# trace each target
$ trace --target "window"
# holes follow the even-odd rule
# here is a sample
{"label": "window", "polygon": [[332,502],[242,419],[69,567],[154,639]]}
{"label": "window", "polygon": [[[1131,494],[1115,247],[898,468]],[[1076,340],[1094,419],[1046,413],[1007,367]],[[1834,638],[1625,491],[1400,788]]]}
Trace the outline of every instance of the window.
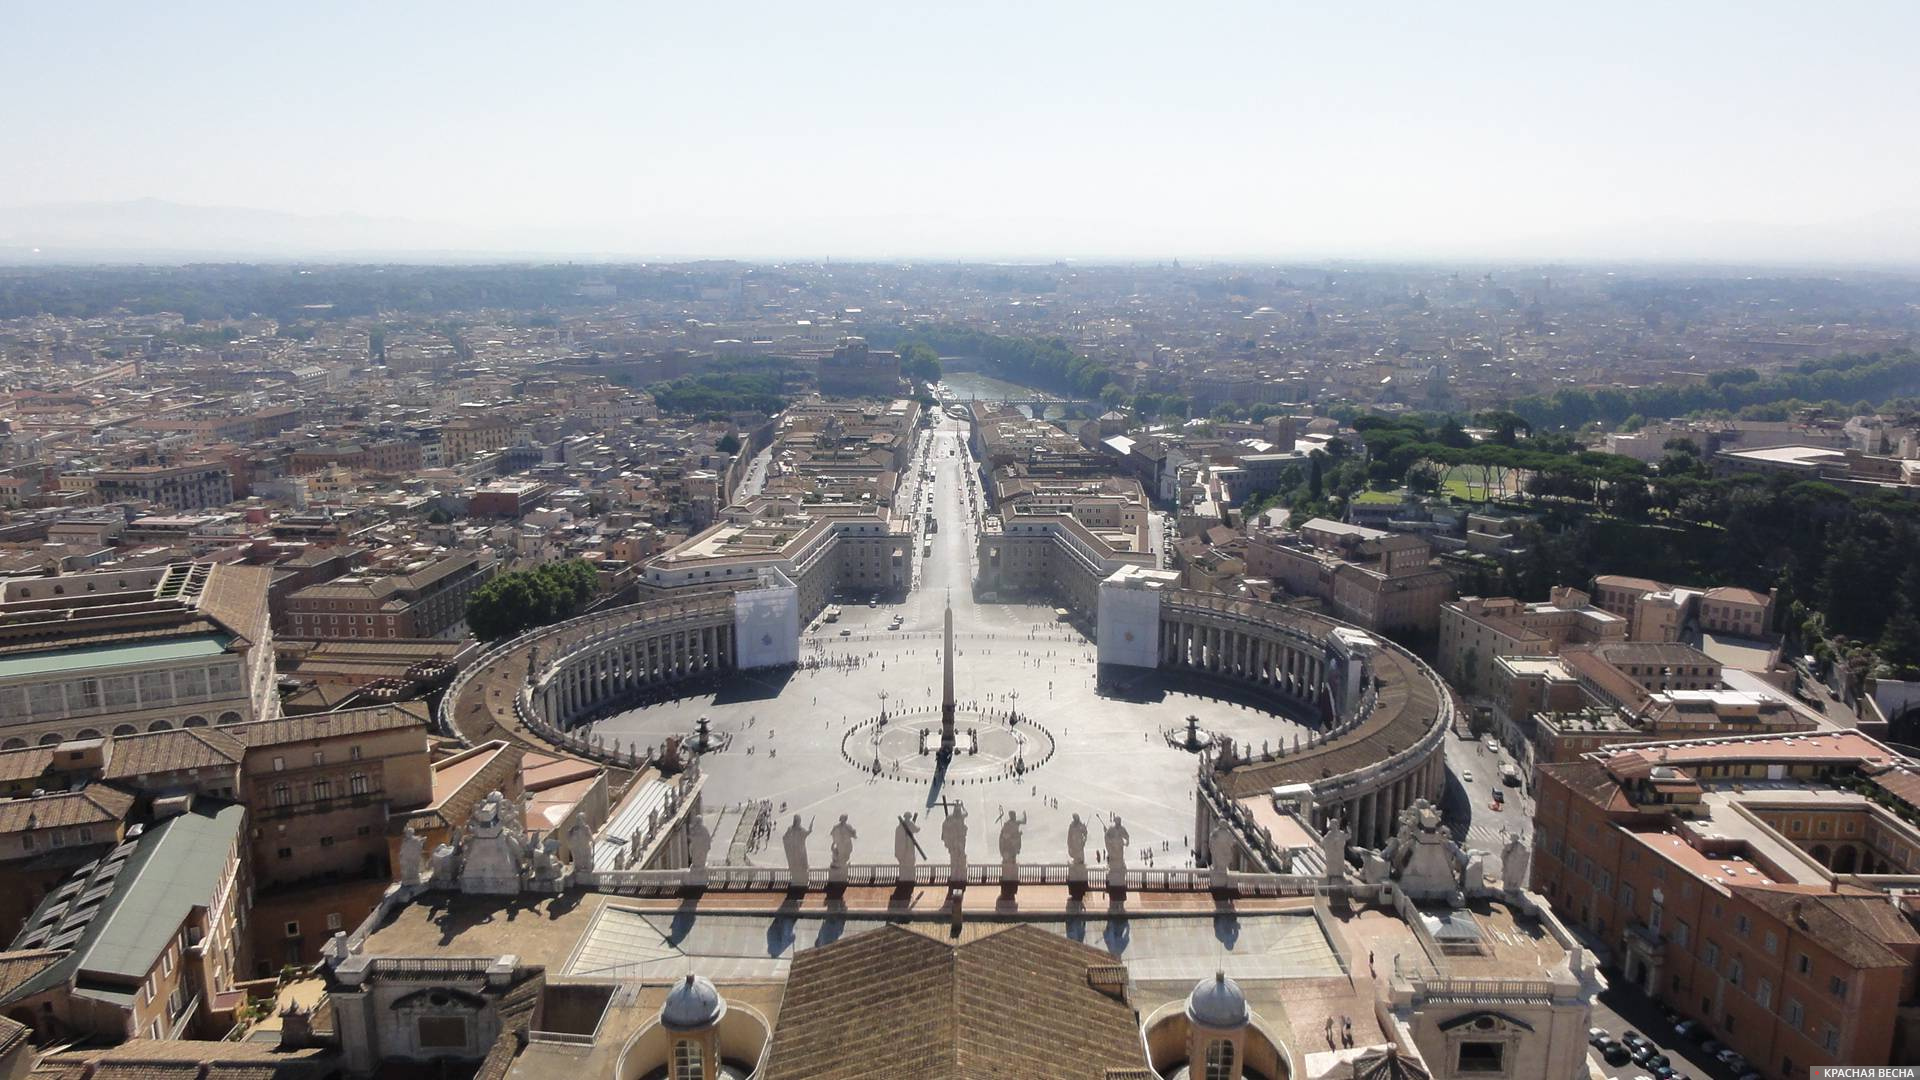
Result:
{"label": "window", "polygon": [[272,789],[273,805],[278,806],[287,806],[291,804],[291,795],[290,786],[285,783],[276,783]]}
{"label": "window", "polygon": [[1770,1008],[1772,993],[1772,985],[1769,980],[1763,978],[1758,980],[1755,992],[1756,1002],[1763,1008]]}
{"label": "window", "polygon": [[285,923],[285,936],[289,938],[295,938],[300,936],[300,924],[296,921],[289,921]]}
{"label": "window", "polygon": [[1797,957],[1796,964],[1796,969],[1799,974],[1808,974],[1810,971],[1810,959],[1808,955],[1804,953],[1800,953]]}
{"label": "window", "polygon": [[320,846],[324,848],[328,848],[334,845],[334,838],[331,836],[324,836],[320,838]]}
{"label": "window", "polygon": [[1233,1080],[1234,1072],[1235,1048],[1229,1040],[1213,1040],[1208,1045],[1205,1054],[1204,1080]]}
{"label": "window", "polygon": [[1829,990],[1830,994],[1839,1000],[1845,1000],[1847,996],[1848,984],[1844,979],[1838,976],[1830,977]]}
{"label": "window", "polygon": [[331,795],[331,781],[326,779],[321,779],[313,782],[311,789],[313,799],[317,801],[329,799]]}
{"label": "window", "polygon": [[1504,1071],[1504,1043],[1480,1041],[1461,1042],[1456,1071],[1464,1073],[1500,1073]]}
{"label": "window", "polygon": [[281,859],[290,859],[293,853],[291,847],[281,847],[277,849],[277,857]]}
{"label": "window", "polygon": [[323,751],[316,750],[313,755],[313,765],[320,766],[325,764],[325,756]]}
{"label": "window", "polygon": [[351,761],[358,761],[362,759],[363,753],[362,748],[358,745],[350,746],[349,756]]}
{"label": "window", "polygon": [[337,912],[327,914],[326,921],[328,931],[337,931],[342,929],[343,923],[342,915]]}
{"label": "window", "polygon": [[1822,1039],[1822,1045],[1828,1052],[1837,1052],[1839,1041],[1839,1031],[1831,1024],[1826,1024]]}
{"label": "window", "polygon": [[272,769],[276,772],[284,771],[285,767],[285,759],[281,756],[275,756],[272,760]]}
{"label": "window", "polygon": [[1705,949],[1703,955],[1703,960],[1707,965],[1717,967],[1719,956],[1719,952],[1717,944],[1709,940],[1705,945]]}
{"label": "window", "polygon": [[1778,939],[1776,933],[1769,931],[1765,934],[1764,941],[1764,948],[1766,953],[1771,956],[1776,954],[1778,947]]}
{"label": "window", "polygon": [[1748,918],[1745,914],[1741,914],[1736,917],[1736,930],[1739,935],[1744,937],[1748,936],[1750,929],[1750,923]]}
{"label": "window", "polygon": [[672,1080],[702,1080],[704,1073],[701,1047],[699,1043],[682,1039],[675,1042],[673,1051]]}
{"label": "window", "polygon": [[1804,1020],[1804,1008],[1797,999],[1789,998],[1786,1002],[1784,1016],[1786,1023],[1796,1030],[1800,1029]]}
{"label": "window", "polygon": [[1689,937],[1689,925],[1683,921],[1675,920],[1673,928],[1673,938],[1676,944],[1683,948],[1687,946]]}
{"label": "window", "polygon": [[1739,958],[1731,958],[1727,979],[1736,989],[1742,985],[1743,971],[1743,966]]}
{"label": "window", "polygon": [[349,778],[349,790],[351,795],[364,795],[368,793],[368,777],[363,773],[354,773]]}

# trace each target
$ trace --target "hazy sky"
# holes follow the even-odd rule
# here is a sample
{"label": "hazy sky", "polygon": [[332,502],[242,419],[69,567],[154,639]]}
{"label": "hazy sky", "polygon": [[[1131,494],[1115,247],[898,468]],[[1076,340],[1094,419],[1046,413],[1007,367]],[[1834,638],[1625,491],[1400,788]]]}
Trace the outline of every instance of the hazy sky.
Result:
{"label": "hazy sky", "polygon": [[469,246],[714,255],[1712,255],[1744,243],[1784,256],[1920,257],[1920,4],[1681,3],[1564,5],[1547,3],[936,3],[280,4],[11,3],[0,54],[7,151],[0,155],[0,206],[156,197],[185,203],[432,221]]}

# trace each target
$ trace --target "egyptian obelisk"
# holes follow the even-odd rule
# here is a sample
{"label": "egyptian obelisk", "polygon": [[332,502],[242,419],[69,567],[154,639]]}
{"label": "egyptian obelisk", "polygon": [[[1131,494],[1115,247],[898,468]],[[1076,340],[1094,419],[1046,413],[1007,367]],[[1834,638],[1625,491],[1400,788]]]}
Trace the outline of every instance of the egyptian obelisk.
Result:
{"label": "egyptian obelisk", "polygon": [[949,598],[944,615],[943,648],[943,693],[941,713],[941,733],[939,755],[943,758],[951,757],[956,744],[954,683],[953,660],[954,656],[953,615]]}

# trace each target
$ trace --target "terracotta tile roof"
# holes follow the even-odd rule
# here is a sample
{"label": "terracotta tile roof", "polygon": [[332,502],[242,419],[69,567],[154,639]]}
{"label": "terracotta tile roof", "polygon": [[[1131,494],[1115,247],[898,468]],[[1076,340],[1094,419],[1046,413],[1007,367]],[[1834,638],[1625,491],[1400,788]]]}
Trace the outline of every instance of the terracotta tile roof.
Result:
{"label": "terracotta tile roof", "polygon": [[1635,809],[1619,783],[1604,767],[1592,760],[1584,759],[1570,762],[1536,764],[1537,770],[1557,779],[1570,791],[1602,809],[1610,811],[1631,811]]}
{"label": "terracotta tile roof", "polygon": [[26,1043],[31,1038],[31,1029],[26,1026],[8,1018],[0,1017],[0,1061]]}
{"label": "terracotta tile roof", "polygon": [[803,952],[794,958],[765,1070],[769,1080],[823,1080],[883,1075],[932,1080],[977,1080],[1006,1076],[1016,1063],[1018,1074],[1060,1080],[1105,1080],[1110,1069],[1140,1069],[1145,1063],[1132,1006],[1090,985],[1089,967],[1111,967],[1109,955],[1022,923],[958,946],[895,926]]}
{"label": "terracotta tile roof", "polygon": [[248,748],[303,742],[332,737],[353,736],[413,728],[426,729],[425,703],[404,703],[286,717],[227,726],[220,729]]}
{"label": "terracotta tile roof", "polygon": [[33,779],[46,773],[53,762],[54,746],[35,746],[0,752],[0,781],[12,782]]}
{"label": "terracotta tile roof", "polygon": [[[116,824],[125,820],[135,800],[132,794],[107,785],[95,784],[76,792],[64,792],[27,798],[0,801],[0,834],[10,834],[29,830],[86,825]],[[101,836],[102,842],[112,838]]]}
{"label": "terracotta tile roof", "polygon": [[1766,887],[1734,886],[1730,890],[1735,897],[1748,901],[1807,936],[1853,968],[1905,967],[1907,962],[1891,946],[1920,947],[1920,935],[1886,896],[1789,892]]}
{"label": "terracotta tile roof", "polygon": [[4,998],[15,989],[70,954],[70,949],[27,949],[0,952],[0,998]]}
{"label": "terracotta tile roof", "polygon": [[242,646],[252,643],[252,634],[265,623],[267,604],[267,591],[273,574],[269,567],[217,564],[212,569],[199,605],[199,610],[241,639],[236,644]]}
{"label": "terracotta tile roof", "polygon": [[108,780],[126,780],[159,773],[197,769],[237,768],[245,747],[225,728],[195,727],[113,737],[107,764],[101,775]]}

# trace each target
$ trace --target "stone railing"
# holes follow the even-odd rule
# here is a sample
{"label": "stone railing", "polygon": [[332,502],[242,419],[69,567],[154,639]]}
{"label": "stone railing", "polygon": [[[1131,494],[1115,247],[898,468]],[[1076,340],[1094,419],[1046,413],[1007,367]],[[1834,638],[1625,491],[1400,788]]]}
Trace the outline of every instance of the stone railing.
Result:
{"label": "stone railing", "polygon": [[[606,891],[640,893],[677,892],[689,882],[686,870],[599,870],[578,876],[581,885]],[[790,888],[791,874],[785,867],[708,866],[704,886],[709,891],[780,892]],[[1212,876],[1209,870],[1188,868],[1126,870],[1122,882],[1129,891],[1152,890],[1206,892],[1212,889]],[[1229,886],[1249,896],[1311,896],[1327,885],[1320,878],[1268,873],[1231,873]],[[947,864],[918,864],[910,884],[920,886],[997,887],[1007,882],[998,863],[969,863],[962,878],[951,878]],[[844,884],[851,887],[891,887],[903,884],[897,864],[849,864],[843,875],[835,876],[826,868],[811,868],[808,878],[810,888]],[[1068,864],[1020,864],[1012,883],[1024,886],[1064,886],[1073,883],[1076,868]],[[1106,889],[1109,882],[1104,866],[1080,867],[1080,879],[1092,892]]]}

